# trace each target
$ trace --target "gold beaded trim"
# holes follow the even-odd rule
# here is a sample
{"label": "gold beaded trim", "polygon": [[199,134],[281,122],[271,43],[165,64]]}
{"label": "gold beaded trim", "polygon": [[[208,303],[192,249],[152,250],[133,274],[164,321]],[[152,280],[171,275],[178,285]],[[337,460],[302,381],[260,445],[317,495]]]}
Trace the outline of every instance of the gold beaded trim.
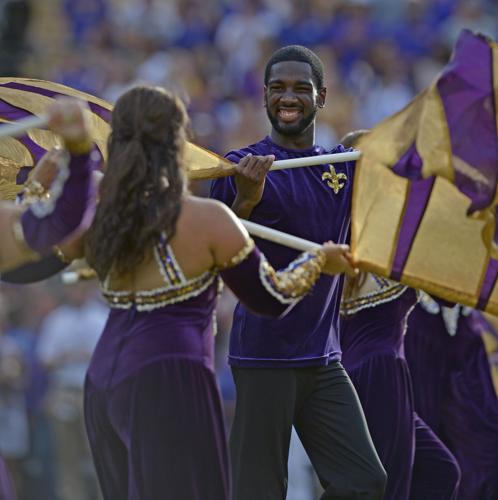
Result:
{"label": "gold beaded trim", "polygon": [[283,303],[292,303],[306,294],[312,287],[319,278],[326,261],[325,253],[320,249],[316,249],[302,254],[289,265],[286,269],[279,271],[275,271],[266,258],[262,258],[260,265],[260,278],[267,291]]}
{"label": "gold beaded trim", "polygon": [[214,271],[209,271],[196,278],[189,280],[176,287],[164,287],[135,292],[131,291],[113,291],[103,288],[102,292],[104,297],[112,308],[118,308],[127,309],[135,305],[138,311],[146,311],[156,309],[168,305],[184,301],[188,299],[199,295],[209,287],[213,282],[217,275]]}
{"label": "gold beaded trim", "polygon": [[165,243],[166,239],[163,233],[160,243],[154,246],[154,253],[157,265],[166,285],[149,290],[131,291],[127,290],[113,291],[108,288],[108,277],[102,285],[102,294],[112,308],[127,309],[135,305],[138,311],[148,311],[186,300],[199,295],[209,287],[217,277],[217,271],[213,269],[207,271],[196,277],[190,279],[186,278],[177,262],[172,248]]}
{"label": "gold beaded trim", "polygon": [[356,298],[354,299],[343,301],[341,305],[341,314],[345,316],[354,314],[362,310],[362,309],[374,307],[383,303],[389,302],[394,300],[401,296],[408,288],[404,285],[397,283],[391,283],[388,287],[384,287],[378,290]]}
{"label": "gold beaded trim", "polygon": [[[104,297],[112,308],[121,308],[126,309],[136,304],[137,310],[150,310],[183,301],[196,296],[206,290],[216,277],[219,270],[233,267],[245,260],[255,247],[254,241],[249,238],[239,252],[226,263],[195,278],[187,280],[175,260],[173,252],[169,246],[157,245],[154,249],[155,257],[162,275],[168,286],[145,291],[134,292],[130,291],[111,291],[104,284],[102,292]],[[218,288],[218,294],[221,290],[222,283],[219,279]]]}
{"label": "gold beaded trim", "polygon": [[186,281],[184,276],[177,262],[172,249],[170,245],[164,243],[166,237],[162,235],[163,241],[154,247],[154,255],[161,273],[166,283],[174,286]]}
{"label": "gold beaded trim", "polygon": [[225,263],[220,266],[218,266],[218,270],[223,270],[234,267],[238,265],[246,259],[250,253],[254,250],[255,246],[254,239],[248,238],[243,246],[239,252],[233,256]]}
{"label": "gold beaded trim", "polygon": [[22,196],[21,205],[27,205],[32,203],[36,201],[48,200],[50,197],[50,192],[39,182],[33,179],[29,179],[24,186],[22,192]]}

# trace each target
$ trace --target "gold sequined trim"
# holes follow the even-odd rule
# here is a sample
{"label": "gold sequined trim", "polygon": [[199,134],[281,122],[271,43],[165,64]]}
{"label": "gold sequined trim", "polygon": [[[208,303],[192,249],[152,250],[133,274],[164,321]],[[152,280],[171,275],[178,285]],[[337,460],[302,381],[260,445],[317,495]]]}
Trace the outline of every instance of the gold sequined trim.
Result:
{"label": "gold sequined trim", "polygon": [[250,253],[254,250],[255,244],[253,239],[249,238],[244,245],[240,251],[235,255],[230,258],[229,261],[218,267],[219,270],[223,270],[234,267],[238,265],[247,258]]}
{"label": "gold sequined trim", "polygon": [[40,201],[47,201],[50,197],[50,192],[39,182],[35,180],[31,179],[26,182],[23,188],[22,193],[22,199],[20,203],[22,205],[28,205]]}
{"label": "gold sequined trim", "polygon": [[174,287],[165,287],[148,290],[134,292],[130,291],[113,291],[103,287],[102,294],[112,308],[120,308],[125,309],[129,308],[134,304],[139,311],[146,311],[156,309],[168,305],[184,301],[188,299],[199,295],[207,289],[213,282],[217,275],[215,272],[208,271],[197,278],[187,281],[180,286]]}
{"label": "gold sequined trim", "polygon": [[312,287],[319,277],[326,261],[325,253],[320,249],[316,249],[302,254],[285,269],[280,271],[275,271],[274,269],[264,257],[261,261],[260,268],[260,277],[265,288],[282,303],[291,303],[304,296]]}
{"label": "gold sequined trim", "polygon": [[[160,271],[166,283],[176,286],[185,281],[185,278],[177,262],[171,247],[165,243],[154,246],[154,255]],[[167,241],[165,235],[162,234],[163,242]]]}
{"label": "gold sequined trim", "polygon": [[395,300],[403,294],[408,288],[404,285],[396,283],[386,288],[382,288],[379,290],[351,300],[343,301],[341,305],[341,314],[346,316],[354,314],[366,308],[374,307],[381,304]]}

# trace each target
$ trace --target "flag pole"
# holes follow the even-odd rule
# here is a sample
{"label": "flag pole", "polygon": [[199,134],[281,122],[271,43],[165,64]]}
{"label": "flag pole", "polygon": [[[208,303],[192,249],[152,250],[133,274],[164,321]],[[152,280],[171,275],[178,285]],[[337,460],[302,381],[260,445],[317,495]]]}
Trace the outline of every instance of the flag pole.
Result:
{"label": "flag pole", "polygon": [[48,123],[48,116],[44,115],[39,116],[32,116],[16,121],[16,122],[0,124],[0,139],[6,137],[18,137],[23,135],[29,130],[35,128],[41,128],[45,127]]}
{"label": "flag pole", "polygon": [[[270,170],[275,171],[285,169],[332,163],[338,163],[358,160],[362,152],[356,151],[350,152],[336,153],[280,160],[274,161]],[[0,124],[0,139],[6,137],[17,137],[21,136],[27,131],[34,128],[44,128],[48,123],[48,116],[42,115],[40,116],[32,116],[10,123]],[[232,175],[236,172],[234,167],[226,169],[225,175]]]}
{"label": "flag pole", "polygon": [[[300,251],[309,251],[321,248],[320,244],[304,239],[249,221],[243,219],[239,219],[241,223],[251,235]],[[82,280],[92,279],[97,277],[96,273],[89,267],[85,267],[71,271],[67,271],[62,273],[61,277],[64,284],[69,285],[74,284]]]}
{"label": "flag pole", "polygon": [[282,160],[274,161],[270,171],[307,166],[310,166],[333,163],[339,163],[358,160],[361,155],[361,151],[352,151],[350,152],[336,153],[297,158]]}
{"label": "flag pole", "polygon": [[[361,155],[361,151],[346,152],[287,159],[274,161],[269,171],[273,171],[309,166],[338,163],[358,160]],[[205,168],[196,168],[188,170],[188,176],[190,180],[205,180],[225,177],[235,175],[237,165],[219,156],[218,164],[214,166],[209,166]],[[187,154],[187,165],[190,159]],[[193,163],[196,163],[194,159]]]}
{"label": "flag pole", "polygon": [[291,235],[287,233],[280,231],[243,219],[238,219],[251,235],[300,251],[310,251],[321,247],[321,245],[317,243]]}

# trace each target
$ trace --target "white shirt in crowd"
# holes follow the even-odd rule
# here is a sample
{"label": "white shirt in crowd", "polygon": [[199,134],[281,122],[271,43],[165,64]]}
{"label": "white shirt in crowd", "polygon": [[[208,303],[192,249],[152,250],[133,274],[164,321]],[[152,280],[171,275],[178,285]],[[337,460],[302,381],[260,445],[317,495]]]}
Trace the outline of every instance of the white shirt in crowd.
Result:
{"label": "white shirt in crowd", "polygon": [[50,371],[52,383],[60,387],[73,388],[83,388],[86,371],[92,354],[105,325],[108,315],[108,307],[96,299],[90,299],[80,307],[68,305],[62,305],[49,314],[44,321],[41,328],[37,352],[40,360]]}

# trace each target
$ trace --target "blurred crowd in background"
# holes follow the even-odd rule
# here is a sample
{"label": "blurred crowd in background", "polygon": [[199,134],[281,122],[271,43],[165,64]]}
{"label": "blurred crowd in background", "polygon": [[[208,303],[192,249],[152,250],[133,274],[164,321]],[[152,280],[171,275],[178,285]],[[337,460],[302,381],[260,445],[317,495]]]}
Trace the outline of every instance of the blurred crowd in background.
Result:
{"label": "blurred crowd in background", "polygon": [[[192,121],[192,141],[220,154],[257,141],[269,131],[262,99],[262,84],[265,62],[274,49],[293,42],[315,49],[325,64],[328,101],[319,116],[316,142],[324,146],[334,146],[342,135],[356,128],[368,128],[403,107],[414,95],[427,86],[449,58],[455,39],[464,27],[498,38],[498,2],[491,0],[0,0],[0,76],[19,76],[44,79],[62,83],[114,102],[123,91],[141,81],[174,89],[187,103]],[[0,300],[0,454],[6,457],[17,486],[20,500],[93,500],[99,497],[85,439],[82,420],[82,392],[85,369],[106,318],[106,307],[102,304],[95,281],[65,287],[57,277],[46,282],[23,287],[2,284]],[[229,426],[235,394],[225,357],[234,299],[225,292],[219,306],[217,346],[218,370]],[[312,499],[312,480],[293,481],[293,464],[289,500]],[[195,192],[204,196],[208,191],[207,182],[192,186]],[[304,470],[298,457],[295,477]]]}

